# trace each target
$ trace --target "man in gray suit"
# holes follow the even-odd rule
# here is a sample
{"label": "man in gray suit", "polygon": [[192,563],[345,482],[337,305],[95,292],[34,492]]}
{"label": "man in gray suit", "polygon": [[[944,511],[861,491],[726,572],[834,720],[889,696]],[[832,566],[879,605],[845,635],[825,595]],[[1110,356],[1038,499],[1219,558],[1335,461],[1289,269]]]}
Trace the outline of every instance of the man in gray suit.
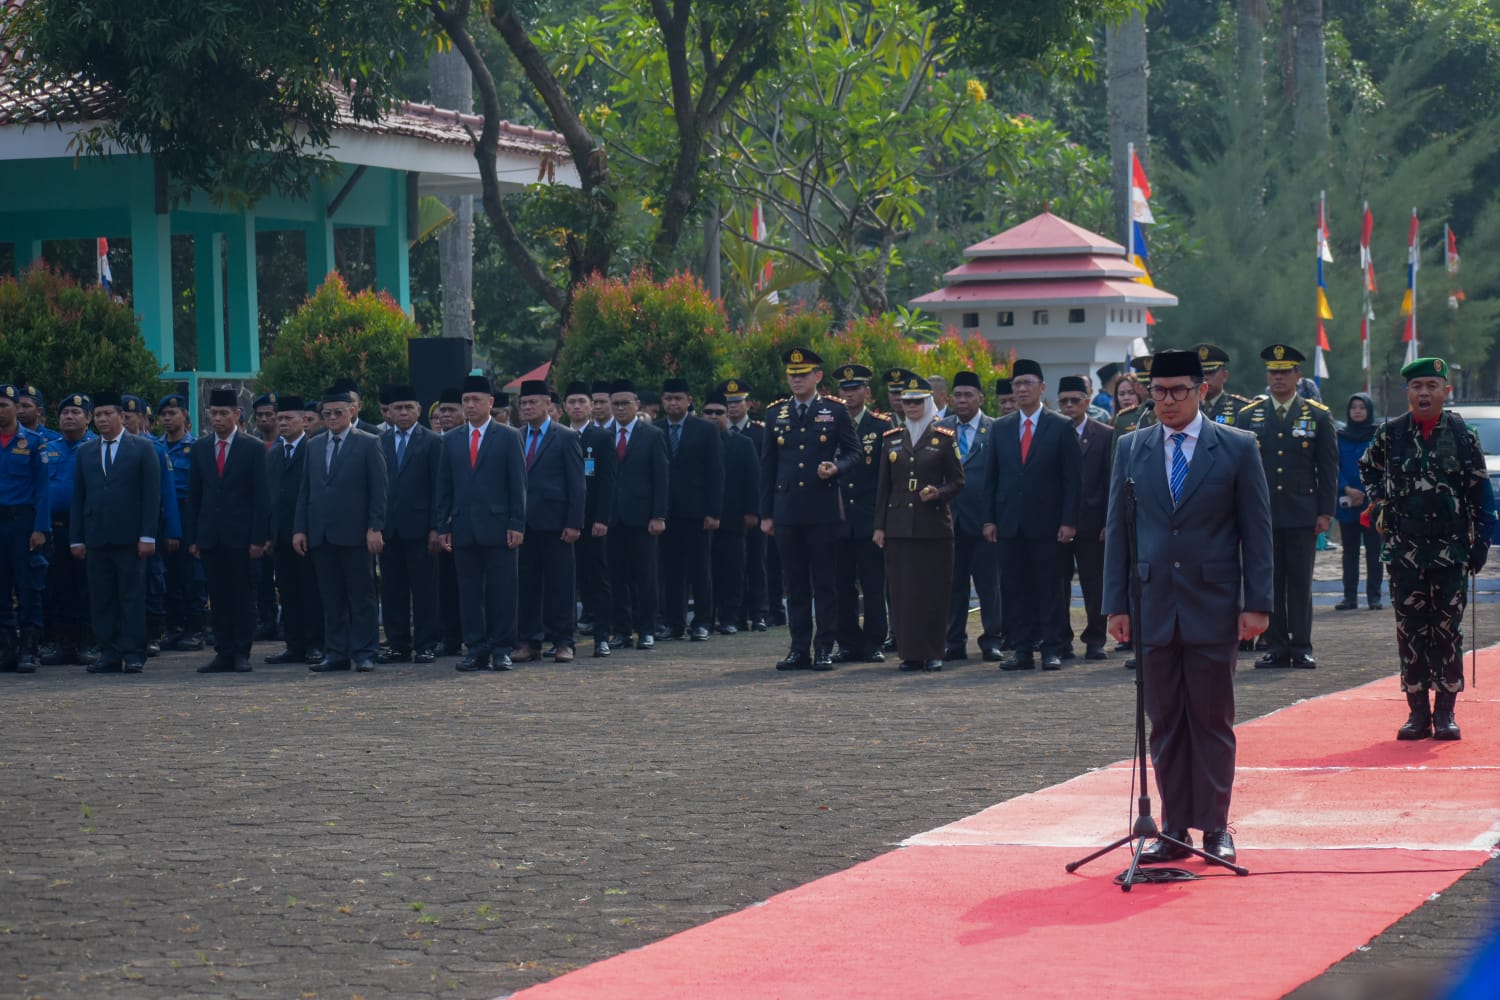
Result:
{"label": "man in gray suit", "polygon": [[949,415],[939,420],[942,425],[952,428],[964,468],[966,486],[953,501],[954,529],[954,570],[949,603],[949,616],[944,661],[967,660],[967,633],[971,581],[979,600],[981,630],[977,641],[984,660],[998,662],[1001,658],[1002,634],[999,545],[984,538],[983,529],[995,501],[987,489],[992,451],[989,445],[993,419],[982,412],[983,395],[981,379],[972,371],[956,372],[952,385]]}
{"label": "man in gray suit", "polygon": [[324,662],[309,666],[315,672],[353,669],[360,672],[373,671],[378,647],[378,623],[373,560],[384,548],[383,530],[387,505],[387,471],[378,437],[352,426],[356,413],[353,396],[346,391],[333,389],[324,394],[322,412],[325,432],[310,443],[294,523],[293,546],[300,556],[312,552],[324,608]]}
{"label": "man in gray suit", "polygon": [[[1267,629],[1272,601],[1272,538],[1269,494],[1253,434],[1204,420],[1199,407],[1204,390],[1201,363],[1195,351],[1159,351],[1152,361],[1150,391],[1160,423],[1122,436],[1114,459],[1106,533],[1104,605],[1110,634],[1119,642],[1136,641],[1146,711],[1151,721],[1150,749],[1162,803],[1163,837],[1147,846],[1140,859],[1151,864],[1186,857],[1190,826],[1204,831],[1204,851],[1233,864],[1237,853],[1227,827],[1235,765],[1234,680],[1238,643]],[[1132,636],[1128,614],[1132,566],[1141,579],[1140,636]],[[1133,482],[1137,500],[1137,553],[1128,551],[1126,481]]]}
{"label": "man in gray suit", "polygon": [[73,558],[86,559],[90,614],[101,659],[87,667],[89,673],[141,673],[146,657],[145,593],[147,564],[154,553],[160,506],[161,466],[151,439],[125,433],[119,393],[106,392],[95,395],[93,417],[100,438],[82,444],[78,453],[70,518],[71,532],[70,551]]}

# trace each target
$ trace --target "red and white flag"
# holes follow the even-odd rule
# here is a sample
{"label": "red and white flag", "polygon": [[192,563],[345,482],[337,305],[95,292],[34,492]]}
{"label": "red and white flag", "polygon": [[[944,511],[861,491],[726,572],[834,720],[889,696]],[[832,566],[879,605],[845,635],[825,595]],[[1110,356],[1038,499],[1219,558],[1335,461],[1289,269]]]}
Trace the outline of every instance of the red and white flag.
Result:
{"label": "red and white flag", "polygon": [[[753,238],[759,243],[764,244],[767,239],[768,232],[760,200],[758,198],[753,208],[752,223]],[[771,283],[773,274],[773,263],[768,253],[757,281],[757,289],[763,290]],[[779,304],[779,294],[773,290],[768,293],[766,300],[772,304]],[[759,248],[764,251],[763,247]]]}

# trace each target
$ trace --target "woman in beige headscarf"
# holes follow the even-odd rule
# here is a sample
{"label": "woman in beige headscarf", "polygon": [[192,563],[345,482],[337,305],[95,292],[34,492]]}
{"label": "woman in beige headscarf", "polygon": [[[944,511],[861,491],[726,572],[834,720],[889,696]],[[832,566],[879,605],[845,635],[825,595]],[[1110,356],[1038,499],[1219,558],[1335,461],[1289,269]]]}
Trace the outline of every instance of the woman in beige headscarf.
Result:
{"label": "woman in beige headscarf", "polygon": [[953,568],[953,526],[949,503],[964,486],[964,471],[953,429],[936,424],[936,409],[927,380],[912,376],[901,391],[905,421],[883,435],[875,510],[874,542],[884,548],[892,619],[902,671],[941,671],[948,617],[949,589]]}

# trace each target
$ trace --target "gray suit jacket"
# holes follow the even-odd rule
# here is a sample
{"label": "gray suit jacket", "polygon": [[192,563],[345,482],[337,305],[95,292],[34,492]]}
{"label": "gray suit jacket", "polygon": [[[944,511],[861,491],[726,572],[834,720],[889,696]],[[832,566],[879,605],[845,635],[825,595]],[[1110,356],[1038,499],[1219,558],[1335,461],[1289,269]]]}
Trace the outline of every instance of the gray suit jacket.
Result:
{"label": "gray suit jacket", "polygon": [[107,478],[103,473],[101,456],[102,439],[89,439],[79,448],[74,471],[74,488],[70,519],[72,542],[94,547],[112,545],[135,546],[141,537],[157,538],[159,533],[161,470],[157,452],[149,439],[127,433],[122,435]]}
{"label": "gray suit jacket", "polygon": [[387,472],[379,438],[351,426],[331,467],[327,465],[328,434],[321,435],[303,443],[308,449],[303,466],[302,486],[294,521],[294,532],[307,534],[310,547],[322,545],[365,546],[367,530],[383,531],[387,506]]}
{"label": "gray suit jacket", "polygon": [[[984,524],[991,520],[995,497],[989,491],[989,466],[994,454],[991,441],[994,419],[982,412],[979,416],[979,426],[972,439],[967,457],[963,461],[965,486],[952,503],[956,534],[975,537],[981,536]],[[951,412],[938,422],[955,430],[955,442],[959,433],[959,417]]]}
{"label": "gray suit jacket", "polygon": [[[1270,500],[1254,434],[1205,420],[1183,487],[1181,503],[1174,507],[1167,481],[1163,428],[1154,426],[1122,436],[1113,462],[1106,539],[1103,610],[1108,614],[1127,614],[1131,568],[1141,577],[1140,641],[1149,646],[1172,645],[1175,629],[1186,646],[1234,643],[1238,638],[1238,616],[1241,611],[1269,612],[1272,605],[1272,552]],[[1133,470],[1137,498],[1139,551],[1132,565],[1128,552],[1125,493],[1127,473]]]}

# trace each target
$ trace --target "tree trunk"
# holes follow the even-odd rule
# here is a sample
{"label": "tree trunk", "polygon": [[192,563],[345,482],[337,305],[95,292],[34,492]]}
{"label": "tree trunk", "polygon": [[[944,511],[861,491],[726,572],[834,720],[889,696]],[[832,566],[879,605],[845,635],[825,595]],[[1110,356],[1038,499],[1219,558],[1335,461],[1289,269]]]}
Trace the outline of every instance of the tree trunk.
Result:
{"label": "tree trunk", "polygon": [[1147,166],[1147,84],[1149,71],[1147,57],[1146,31],[1142,15],[1138,13],[1106,30],[1106,68],[1108,127],[1113,169],[1114,200],[1116,224],[1115,236],[1123,241],[1128,251],[1130,247],[1130,189],[1131,167],[1127,150],[1132,143],[1143,164]]}
{"label": "tree trunk", "polygon": [[[441,335],[473,340],[472,303],[473,238],[474,199],[472,195],[441,198],[442,203],[455,215],[455,220],[438,232],[442,294],[442,314]],[[470,113],[473,106],[472,75],[464,58],[455,48],[433,54],[429,63],[429,91],[432,102],[437,106]]]}
{"label": "tree trunk", "polygon": [[1280,23],[1280,61],[1281,79],[1284,98],[1288,104],[1294,103],[1296,96],[1296,81],[1295,58],[1297,23],[1297,7],[1299,0],[1283,0]]}
{"label": "tree trunk", "polygon": [[708,204],[704,217],[704,253],[703,276],[706,289],[716,298],[722,298],[721,263],[721,213],[719,203],[715,201]]}
{"label": "tree trunk", "polygon": [[1246,197],[1244,222],[1248,223],[1262,214],[1265,173],[1265,91],[1264,32],[1270,14],[1265,0],[1236,0],[1238,82],[1236,128],[1243,131],[1235,144],[1255,160],[1245,166],[1251,183],[1246,185],[1244,193]]}
{"label": "tree trunk", "polygon": [[1313,151],[1320,165],[1326,156],[1330,130],[1328,106],[1324,36],[1324,0],[1297,0],[1296,9],[1297,18],[1295,48],[1295,99],[1293,119],[1293,132],[1299,149]]}

